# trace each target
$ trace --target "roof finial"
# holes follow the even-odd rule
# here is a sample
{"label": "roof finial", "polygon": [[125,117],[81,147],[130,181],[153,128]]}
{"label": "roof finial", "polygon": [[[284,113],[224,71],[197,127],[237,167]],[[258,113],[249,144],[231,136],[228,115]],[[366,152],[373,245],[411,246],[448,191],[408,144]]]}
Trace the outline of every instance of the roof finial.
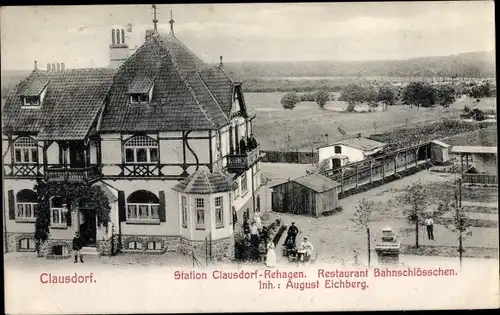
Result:
{"label": "roof finial", "polygon": [[37,66],[37,62],[35,59],[34,64],[34,70],[37,71],[38,70]]}
{"label": "roof finial", "polygon": [[158,22],[156,14],[156,5],[153,4],[152,7],[154,11],[154,17],[153,21],[154,25],[154,33],[157,33],[157,22]]}
{"label": "roof finial", "polygon": [[220,62],[219,67],[222,67],[223,65],[223,56],[220,56]]}
{"label": "roof finial", "polygon": [[171,34],[174,38],[175,37],[174,32],[174,28],[173,26],[175,21],[173,19],[172,9],[170,12],[171,18],[169,22],[171,26]]}

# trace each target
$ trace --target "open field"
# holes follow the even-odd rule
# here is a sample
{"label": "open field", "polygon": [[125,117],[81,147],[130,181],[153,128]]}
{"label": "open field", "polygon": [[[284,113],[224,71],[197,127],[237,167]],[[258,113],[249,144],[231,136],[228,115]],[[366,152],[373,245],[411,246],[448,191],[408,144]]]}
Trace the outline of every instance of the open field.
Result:
{"label": "open field", "polygon": [[[337,100],[327,103],[324,110],[320,109],[314,102],[301,102],[292,110],[286,110],[282,108],[280,101],[284,93],[276,92],[272,93],[245,93],[246,104],[257,114],[254,124],[254,133],[261,144],[263,150],[296,150],[309,151],[322,143],[335,141],[341,138],[342,134],[338,130],[339,126],[349,135],[360,133],[365,136],[377,133],[389,132],[406,125],[412,125],[425,124],[442,120],[444,118],[458,118],[465,105],[473,107],[473,100],[469,98],[463,98],[458,100],[448,108],[439,107],[429,108],[410,108],[404,105],[389,106],[387,110],[368,113],[350,113],[342,112],[347,103]],[[496,103],[496,98],[483,99],[474,105],[487,110],[495,109]],[[334,93],[337,98],[339,93]]]}

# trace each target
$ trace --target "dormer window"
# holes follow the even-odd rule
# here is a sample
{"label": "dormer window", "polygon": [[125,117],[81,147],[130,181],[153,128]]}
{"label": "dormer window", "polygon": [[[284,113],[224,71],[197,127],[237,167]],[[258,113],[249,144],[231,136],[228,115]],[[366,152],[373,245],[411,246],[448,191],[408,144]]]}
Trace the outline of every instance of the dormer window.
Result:
{"label": "dormer window", "polygon": [[128,92],[130,99],[130,104],[145,104],[151,102],[153,96],[154,78],[148,77],[138,76],[131,82],[129,87]]}
{"label": "dormer window", "polygon": [[149,103],[149,95],[147,94],[131,94],[130,97],[130,101],[132,104]]}
{"label": "dormer window", "polygon": [[40,104],[40,97],[38,96],[26,96],[28,97],[24,97],[24,106],[39,106]]}

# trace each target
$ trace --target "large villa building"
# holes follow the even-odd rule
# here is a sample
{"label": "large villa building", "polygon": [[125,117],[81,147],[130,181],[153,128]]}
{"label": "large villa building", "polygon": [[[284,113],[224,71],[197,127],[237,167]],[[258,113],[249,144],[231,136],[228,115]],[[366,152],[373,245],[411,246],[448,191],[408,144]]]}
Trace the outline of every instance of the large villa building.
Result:
{"label": "large villa building", "polygon": [[[240,139],[250,137],[253,116],[247,110],[241,84],[227,73],[221,61],[220,65],[207,65],[188,49],[173,33],[173,24],[169,35],[158,34],[155,18],[154,29],[146,31],[143,44],[133,51],[126,43],[125,29],[112,29],[110,45],[110,67],[103,69],[67,69],[50,66],[45,71],[37,68],[10,92],[3,109],[4,223],[4,237],[7,251],[35,251],[35,211],[42,200],[47,200],[50,211],[50,233],[40,252],[48,256],[68,256],[75,232],[79,231],[89,248],[108,253],[112,251],[164,253],[173,251],[182,253],[205,252],[205,239],[211,240],[211,249],[217,259],[233,258],[233,222],[236,218],[240,222],[260,207],[259,189],[261,185],[259,168],[260,154],[258,146],[251,146],[251,150],[240,150]],[[110,204],[109,219],[106,224],[99,224],[93,200],[85,200],[74,207],[62,196],[47,192],[45,196],[38,196],[36,183],[54,187],[72,184],[99,188]]]}

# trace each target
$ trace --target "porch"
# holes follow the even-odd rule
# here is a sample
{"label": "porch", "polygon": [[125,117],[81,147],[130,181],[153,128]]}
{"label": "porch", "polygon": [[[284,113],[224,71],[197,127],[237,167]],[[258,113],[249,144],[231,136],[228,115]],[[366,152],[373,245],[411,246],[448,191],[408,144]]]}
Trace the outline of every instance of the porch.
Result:
{"label": "porch", "polygon": [[245,170],[255,164],[258,160],[260,156],[260,146],[257,146],[254,150],[250,151],[245,154],[231,154],[227,156],[227,170],[230,172],[235,172]]}

